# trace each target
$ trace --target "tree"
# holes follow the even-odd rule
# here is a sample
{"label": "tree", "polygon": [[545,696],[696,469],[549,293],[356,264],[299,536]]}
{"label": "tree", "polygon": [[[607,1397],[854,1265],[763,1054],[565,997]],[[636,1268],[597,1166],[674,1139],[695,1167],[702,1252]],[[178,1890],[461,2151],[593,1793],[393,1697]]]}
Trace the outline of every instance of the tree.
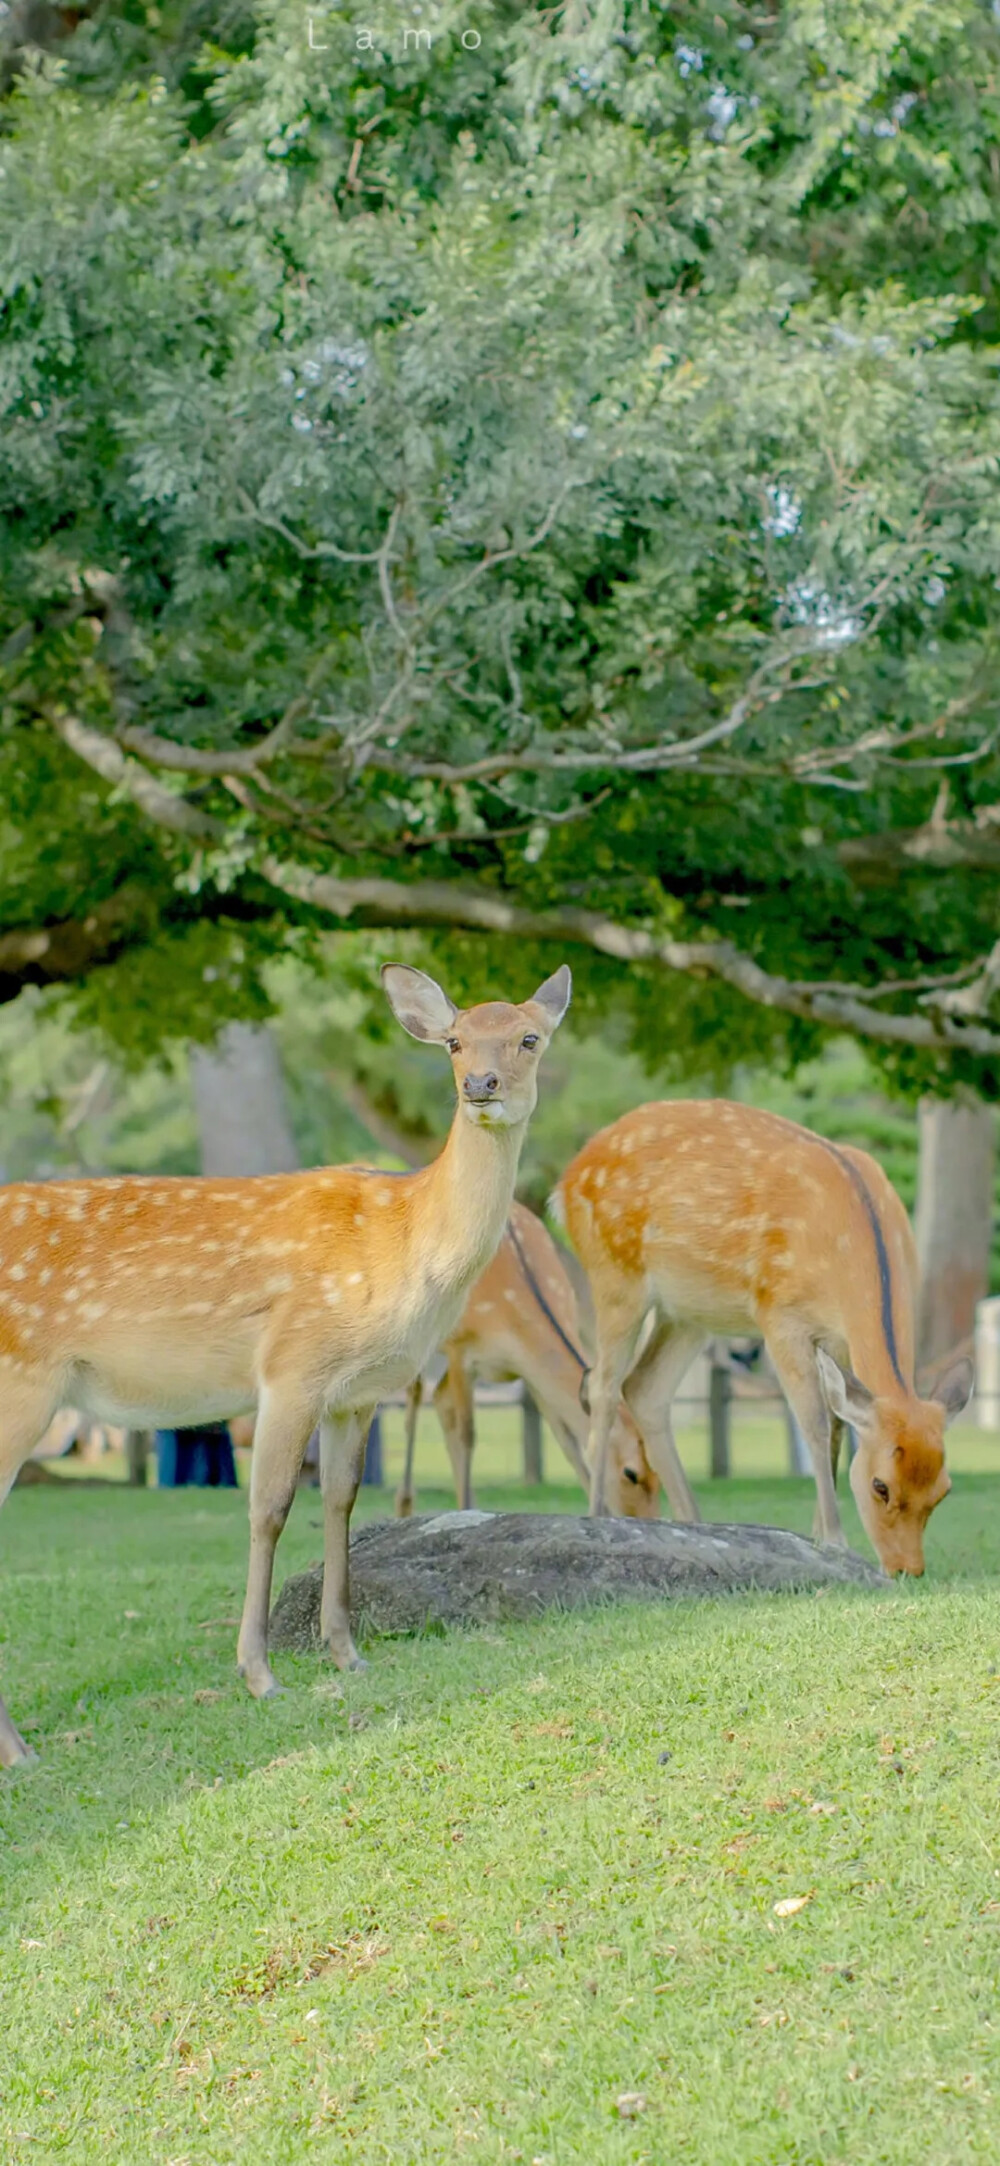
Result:
{"label": "tree", "polygon": [[299,1159],[290,1125],[277,1045],[267,1028],[234,1021],[225,1028],[213,1046],[192,1048],[191,1077],[201,1145],[201,1171],[213,1177],[292,1171],[299,1167]]}
{"label": "tree", "polygon": [[976,1304],[987,1295],[994,1210],[995,1117],[992,1109],[969,1097],[948,1101],[924,1099],[920,1104],[920,1174],[915,1221],[920,1273],[920,1296],[917,1321],[918,1357],[927,1363],[936,1361],[974,1333]]}
{"label": "tree", "polygon": [[195,1027],[256,1006],[263,956],[324,922],[424,928],[464,986],[481,975],[481,950],[452,929],[579,950],[583,1010],[623,991],[638,1045],[654,1059],[716,1039],[732,1054],[799,1058],[828,1024],[859,1032],[907,1087],[996,1086],[993,864],[998,422],[992,365],[998,28],[973,5],[687,9],[683,20],[623,4],[550,13],[498,4],[481,47],[462,47],[463,9],[424,46],[362,51],[360,4],[315,17],[330,37],[311,49],[299,9],[278,1],[240,18],[231,48],[193,57],[191,8],[171,12],[171,65],[100,8],[52,64],[26,62],[8,105],[2,274],[6,374],[3,765],[47,828],[40,864],[18,839],[4,843],[5,985],[91,970],[88,998],[122,1013],[121,972],[155,983],[148,1028],[175,1028],[179,985],[200,984]]}

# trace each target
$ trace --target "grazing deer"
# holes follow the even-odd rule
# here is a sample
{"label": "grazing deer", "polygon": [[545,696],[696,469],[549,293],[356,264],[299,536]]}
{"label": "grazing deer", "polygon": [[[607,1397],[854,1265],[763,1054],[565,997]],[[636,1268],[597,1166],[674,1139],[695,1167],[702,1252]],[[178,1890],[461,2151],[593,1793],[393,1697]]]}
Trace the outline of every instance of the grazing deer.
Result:
{"label": "grazing deer", "polygon": [[[249,1178],[173,1179],[126,1177],[0,1188],[0,1500],[60,1404],[71,1402],[93,1416],[137,1428],[184,1426],[258,1408],[250,1491],[250,1560],[237,1663],[254,1697],[276,1691],[266,1649],[274,1550],[291,1504],[307,1439],[320,1421],[325,1538],[321,1636],[339,1668],[358,1666],[349,1619],[348,1532],[371,1414],[380,1398],[408,1384],[452,1325],[507,1224],[520,1149],[536,1099],[538,1060],[568,1006],[572,980],[564,965],[523,1006],[494,1001],[460,1013],[433,979],[404,965],[386,965],[381,980],[396,1018],[412,1036],[449,1048],[459,1101],[447,1142],[437,1161],[415,1173],[395,1176],[353,1167]],[[23,1760],[28,1750],[0,1701],[0,1764]]]}
{"label": "grazing deer", "polygon": [[[432,1393],[451,1461],[458,1505],[465,1510],[472,1505],[471,1464],[475,1440],[473,1382],[477,1377],[497,1382],[521,1377],[541,1407],[583,1487],[589,1487],[584,1451],[589,1425],[580,1394],[588,1364],[579,1346],[579,1323],[575,1291],[559,1250],[542,1222],[525,1205],[515,1203],[500,1247],[469,1295],[458,1323],[442,1349],[448,1368]],[[652,1517],[658,1513],[658,1482],[648,1465],[637,1430],[627,1409],[619,1403],[611,1434],[611,1509],[617,1516]],[[412,1513],[414,1446],[422,1388],[419,1376],[408,1392],[404,1475],[395,1501],[398,1516]]]}
{"label": "grazing deer", "polygon": [[[644,1105],[597,1135],[569,1166],[556,1191],[556,1206],[590,1279],[595,1301],[598,1355],[592,1374],[591,1510],[605,1511],[608,1437],[620,1391],[635,1416],[651,1463],[665,1482],[676,1457],[670,1422],[671,1399],[691,1359],[711,1332],[760,1334],[810,1448],[818,1492],[817,1532],[826,1543],[843,1543],[831,1462],[831,1417],[853,1426],[859,1443],[849,1474],[859,1514],[886,1572],[922,1574],[925,1521],[950,1488],[943,1452],[943,1429],[967,1402],[973,1382],[972,1363],[962,1359],[935,1382],[933,1399],[918,1398],[913,1383],[916,1254],[907,1214],[883,1170],[866,1152],[833,1144],[783,1118],[724,1100]],[[636,1359],[640,1329],[651,1308],[655,1326]]]}

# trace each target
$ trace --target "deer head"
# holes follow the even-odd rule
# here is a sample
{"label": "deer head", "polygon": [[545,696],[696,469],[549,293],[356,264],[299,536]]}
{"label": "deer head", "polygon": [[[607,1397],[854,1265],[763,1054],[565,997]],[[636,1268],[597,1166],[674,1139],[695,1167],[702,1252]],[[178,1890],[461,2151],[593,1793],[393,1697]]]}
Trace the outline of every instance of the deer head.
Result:
{"label": "deer head", "polygon": [[873,1395],[850,1371],[846,1371],[822,1348],[816,1350],[821,1385],[830,1412],[854,1428],[859,1447],[850,1467],[851,1486],[862,1522],[886,1573],[922,1576],[924,1568],[923,1532],[930,1514],[952,1486],[944,1462],[943,1431],[967,1404],[975,1380],[971,1362],[963,1357],[936,1382],[934,1399],[923,1400],[912,1394],[903,1405]]}
{"label": "deer head", "polygon": [[382,982],[395,1017],[410,1035],[425,1042],[444,1044],[450,1054],[462,1114],[478,1127],[515,1128],[527,1122],[537,1102],[537,1062],[570,1005],[571,971],[563,964],[525,1003],[487,1002],[460,1012],[439,985],[423,971],[403,965],[389,963],[382,968]]}
{"label": "deer head", "polygon": [[[660,1482],[648,1461],[639,1427],[623,1399],[619,1400],[611,1427],[608,1452],[608,1490],[614,1515],[639,1519],[659,1518],[660,1514]],[[587,1416],[591,1414],[590,1369],[582,1374],[579,1389],[580,1404]]]}

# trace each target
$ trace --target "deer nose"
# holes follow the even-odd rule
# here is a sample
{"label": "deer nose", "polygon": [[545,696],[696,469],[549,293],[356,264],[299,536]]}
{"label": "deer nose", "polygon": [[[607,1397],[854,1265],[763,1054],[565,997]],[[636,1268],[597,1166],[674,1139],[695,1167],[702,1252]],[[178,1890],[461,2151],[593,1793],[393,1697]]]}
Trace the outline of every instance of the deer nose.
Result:
{"label": "deer nose", "polygon": [[499,1078],[495,1073],[491,1072],[483,1075],[466,1074],[463,1086],[465,1096],[472,1102],[484,1102],[495,1095],[499,1089]]}

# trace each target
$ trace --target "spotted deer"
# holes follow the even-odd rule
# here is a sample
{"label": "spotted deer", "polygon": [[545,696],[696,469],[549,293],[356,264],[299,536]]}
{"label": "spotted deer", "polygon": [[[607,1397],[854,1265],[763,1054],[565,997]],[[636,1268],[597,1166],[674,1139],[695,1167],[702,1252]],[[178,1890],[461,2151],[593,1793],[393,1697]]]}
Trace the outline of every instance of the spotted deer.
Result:
{"label": "spotted deer", "polygon": [[[708,1100],[645,1105],[601,1132],[577,1155],[558,1185],[555,1205],[594,1290],[598,1353],[591,1379],[592,1427],[589,1448],[592,1512],[606,1510],[608,1441],[619,1391],[635,1416],[650,1462],[665,1482],[677,1458],[670,1421],[671,1401],[685,1369],[710,1333],[752,1333],[764,1339],[783,1390],[808,1442],[817,1483],[817,1533],[827,1543],[843,1544],[831,1458],[831,1419],[853,1426],[859,1444],[849,1475],[862,1522],[886,1572],[923,1573],[925,1522],[951,1486],[944,1462],[943,1432],[971,1395],[973,1366],[963,1358],[935,1380],[933,1398],[918,1398],[913,1382],[916,1253],[907,1213],[880,1165],[863,1150],[836,1145],[783,1118],[739,1104]],[[640,1331],[652,1310],[653,1330],[637,1354]]]}
{"label": "spotted deer", "polygon": [[[558,1248],[540,1219],[523,1204],[516,1203],[495,1256],[472,1289],[458,1323],[442,1349],[448,1366],[432,1395],[445,1436],[460,1509],[472,1505],[471,1469],[475,1438],[473,1385],[476,1378],[498,1382],[522,1378],[541,1407],[584,1489],[589,1485],[584,1451],[590,1422],[579,1396],[588,1365],[581,1350],[576,1294]],[[658,1513],[658,1481],[649,1466],[629,1410],[619,1403],[611,1433],[609,1503],[617,1516],[652,1517]],[[408,1391],[404,1474],[395,1502],[398,1516],[410,1516],[414,1501],[413,1470],[417,1418],[423,1388],[418,1377]]]}
{"label": "spotted deer", "polygon": [[[408,1384],[453,1325],[508,1222],[520,1149],[536,1099],[538,1061],[570,1002],[570,972],[563,966],[525,1003],[490,1002],[459,1012],[433,979],[404,965],[383,967],[382,984],[398,1022],[416,1039],[448,1047],[458,1101],[446,1146],[431,1166],[399,1176],[351,1167],[252,1178],[200,1179],[137,1177],[12,1185],[0,1190],[0,1500],[60,1405],[71,1403],[94,1417],[137,1428],[187,1426],[257,1409],[250,1491],[250,1558],[237,1661],[252,1695],[263,1698],[278,1689],[268,1661],[267,1634],[274,1551],[291,1505],[307,1440],[319,1421],[325,1534],[321,1637],[339,1668],[358,1667],[349,1618],[348,1531],[371,1415],[378,1400]],[[0,1701],[0,1765],[27,1758],[26,1746]]]}

